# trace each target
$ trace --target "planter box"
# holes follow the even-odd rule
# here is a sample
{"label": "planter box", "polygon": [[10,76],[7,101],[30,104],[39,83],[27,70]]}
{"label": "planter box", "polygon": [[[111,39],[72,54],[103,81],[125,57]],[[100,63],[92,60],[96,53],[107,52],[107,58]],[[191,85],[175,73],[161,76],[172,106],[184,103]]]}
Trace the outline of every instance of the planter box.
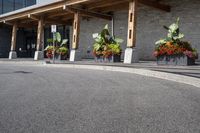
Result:
{"label": "planter box", "polygon": [[55,56],[56,60],[67,60],[67,55],[57,55]]}
{"label": "planter box", "polygon": [[160,65],[172,65],[177,66],[175,65],[182,66],[195,65],[195,59],[189,58],[188,56],[184,55],[165,55],[157,57],[157,64]]}
{"label": "planter box", "polygon": [[112,63],[117,62],[121,62],[121,55],[112,55],[111,57],[105,58],[102,56],[96,56],[95,59],[96,62],[111,62]]}
{"label": "planter box", "polygon": [[95,56],[95,62],[103,62],[104,61],[103,56]]}
{"label": "planter box", "polygon": [[121,55],[112,55],[111,57],[107,58],[105,58],[105,61],[112,62],[112,63],[117,62],[121,62]]}

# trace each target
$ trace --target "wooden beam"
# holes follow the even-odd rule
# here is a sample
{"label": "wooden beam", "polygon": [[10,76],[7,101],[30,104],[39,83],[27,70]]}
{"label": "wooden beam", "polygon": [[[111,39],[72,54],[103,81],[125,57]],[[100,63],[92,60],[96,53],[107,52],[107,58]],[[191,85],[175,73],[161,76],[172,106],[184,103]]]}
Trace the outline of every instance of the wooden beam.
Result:
{"label": "wooden beam", "polygon": [[112,20],[112,16],[110,15],[105,14],[96,12],[83,9],[73,8],[69,7],[65,7],[62,9],[65,9],[69,12],[73,12],[74,13],[78,12],[82,15],[92,17],[104,19],[108,20]]}
{"label": "wooden beam", "polygon": [[91,10],[92,9],[104,7],[112,6],[116,4],[120,4],[126,2],[128,2],[128,0],[108,0],[104,1],[101,1],[89,4],[88,3],[87,9]]}
{"label": "wooden beam", "polygon": [[44,29],[44,19],[42,16],[38,22],[37,36],[37,46],[36,50],[39,51],[41,51],[43,43]]}
{"label": "wooden beam", "polygon": [[17,13],[10,15],[2,17],[0,17],[0,22],[3,22],[4,20],[6,21],[10,21],[22,18],[27,18],[28,14],[36,15],[39,14],[44,14],[46,12],[52,11],[60,9],[62,9],[64,4],[67,2],[64,1],[61,1],[53,3],[46,5],[42,6],[28,10],[18,13]]}
{"label": "wooden beam", "polygon": [[11,51],[15,51],[16,49],[16,43],[17,31],[18,25],[17,27],[17,22],[15,22],[13,26],[12,33],[11,46]]}
{"label": "wooden beam", "polygon": [[69,0],[64,4],[67,6],[69,6],[78,4],[82,3],[80,4],[87,2],[96,2],[98,0]]}
{"label": "wooden beam", "polygon": [[72,49],[78,49],[79,41],[80,26],[80,15],[78,12],[74,14],[73,30],[73,36],[72,45]]}
{"label": "wooden beam", "polygon": [[12,25],[10,26],[15,25],[13,23],[9,22],[8,22],[4,20],[3,23],[8,25]]}
{"label": "wooden beam", "polygon": [[40,18],[37,16],[32,14],[28,14],[28,18],[38,21],[39,21]]}
{"label": "wooden beam", "polygon": [[127,2],[122,3],[118,4],[120,3],[113,3],[113,4],[109,6],[101,7],[93,9],[95,11],[105,13],[103,12],[117,11],[123,10],[127,10],[129,6],[129,3]]}
{"label": "wooden beam", "polygon": [[137,12],[138,0],[131,0],[131,2],[129,2],[129,7],[128,22],[128,28],[127,47],[132,48],[136,46],[136,26],[137,16]]}
{"label": "wooden beam", "polygon": [[140,3],[154,8],[164,11],[169,12],[171,11],[171,7],[168,5],[163,4],[159,3],[159,1],[145,0],[139,0]]}

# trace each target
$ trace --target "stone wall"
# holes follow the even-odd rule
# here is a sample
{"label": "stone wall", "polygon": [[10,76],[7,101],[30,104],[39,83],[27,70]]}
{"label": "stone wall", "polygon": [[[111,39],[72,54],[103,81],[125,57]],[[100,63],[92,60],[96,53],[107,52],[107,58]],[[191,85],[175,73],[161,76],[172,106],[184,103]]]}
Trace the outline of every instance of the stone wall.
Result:
{"label": "stone wall", "polygon": [[[171,0],[164,0],[163,3],[167,3],[172,7],[172,11],[169,13],[165,12],[149,7],[142,5],[139,7],[137,25],[137,47],[139,51],[139,56],[141,60],[156,60],[152,55],[154,48],[154,43],[161,38],[166,36],[167,33],[165,29],[163,29],[163,25],[169,25],[176,20],[177,17],[180,17],[180,22],[181,22],[180,26],[181,30],[185,35],[185,40],[188,40],[194,47],[198,49],[199,53],[200,53],[200,0],[177,0],[179,1]],[[109,24],[110,27],[112,22],[108,21],[99,19],[92,19],[88,20],[82,20],[81,22],[80,45],[80,49],[82,53],[83,58],[93,57],[86,52],[91,51],[93,42],[94,42],[92,38],[92,33],[99,32],[101,31],[105,24]],[[115,35],[124,39],[126,41],[122,45],[123,49],[126,49],[127,30],[128,15],[128,11],[119,11],[114,13],[115,27]]]}

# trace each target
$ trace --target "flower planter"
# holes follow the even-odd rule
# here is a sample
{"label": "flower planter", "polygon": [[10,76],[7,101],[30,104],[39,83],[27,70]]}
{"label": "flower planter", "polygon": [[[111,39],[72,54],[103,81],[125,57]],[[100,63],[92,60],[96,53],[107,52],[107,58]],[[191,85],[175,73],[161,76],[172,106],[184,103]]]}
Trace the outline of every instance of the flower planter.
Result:
{"label": "flower planter", "polygon": [[95,56],[95,62],[103,62],[104,61],[103,56],[97,55],[99,56]]}
{"label": "flower planter", "polygon": [[107,62],[111,62],[112,63],[117,62],[121,62],[121,55],[113,55],[107,58],[104,58],[104,61]]}
{"label": "flower planter", "polygon": [[191,58],[187,57],[189,56],[183,55],[161,55],[163,56],[158,56],[157,59],[157,64],[160,65],[172,65],[177,66],[175,65],[182,66],[195,65],[195,59]]}
{"label": "flower planter", "polygon": [[106,62],[104,63],[109,62],[113,63],[116,62],[121,62],[121,55],[113,55],[109,57],[97,56],[95,57],[95,61],[98,62]]}
{"label": "flower planter", "polygon": [[67,60],[67,55],[57,55],[56,58],[58,60]]}

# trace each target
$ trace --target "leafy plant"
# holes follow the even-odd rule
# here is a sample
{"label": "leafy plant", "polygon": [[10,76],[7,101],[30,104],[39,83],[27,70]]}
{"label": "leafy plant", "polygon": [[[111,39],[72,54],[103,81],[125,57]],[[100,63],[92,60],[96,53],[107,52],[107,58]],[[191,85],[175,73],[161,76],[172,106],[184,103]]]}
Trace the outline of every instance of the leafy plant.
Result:
{"label": "leafy plant", "polygon": [[66,47],[62,46],[63,47],[58,48],[57,53],[61,54],[59,55],[63,55],[67,54],[68,50]]}
{"label": "leafy plant", "polygon": [[109,49],[111,49],[112,53],[112,54],[116,55],[120,55],[121,53],[121,48],[119,44],[109,44]]}
{"label": "leafy plant", "polygon": [[168,32],[167,37],[158,41],[155,43],[156,45],[154,53],[154,56],[166,55],[183,54],[184,54],[191,58],[198,58],[197,50],[193,49],[190,43],[185,41],[182,41],[180,40],[184,38],[184,34],[180,33],[179,24],[179,17],[176,22],[170,25],[169,27],[165,26],[164,27]]}
{"label": "leafy plant", "polygon": [[156,44],[157,46],[167,43],[167,42],[178,43],[180,42],[180,38],[181,40],[184,36],[184,34],[180,33],[179,24],[179,20],[181,19],[177,18],[176,22],[170,25],[169,27],[165,26],[163,27],[167,30],[168,30],[167,38],[163,39],[160,40],[156,42]]}
{"label": "leafy plant", "polygon": [[121,49],[120,45],[123,41],[123,40],[119,38],[115,38],[110,35],[109,30],[108,24],[107,24],[100,33],[95,33],[94,32],[93,37],[95,41],[95,42],[93,46],[93,52],[95,56],[99,56],[103,55],[104,57],[108,57],[112,55],[112,54],[116,54],[120,55],[121,53]]}
{"label": "leafy plant", "polygon": [[52,46],[48,45],[45,49],[45,51],[50,52],[54,50],[54,46]]}
{"label": "leafy plant", "polygon": [[[62,41],[61,34],[58,32],[56,32],[54,37],[52,38],[47,39],[48,46],[45,48],[46,54],[47,52],[47,57],[51,56],[49,57],[53,56],[53,54],[65,55],[68,51],[67,47],[66,46],[66,45],[68,41],[68,39],[63,39]],[[55,46],[52,45],[55,44]]]}

